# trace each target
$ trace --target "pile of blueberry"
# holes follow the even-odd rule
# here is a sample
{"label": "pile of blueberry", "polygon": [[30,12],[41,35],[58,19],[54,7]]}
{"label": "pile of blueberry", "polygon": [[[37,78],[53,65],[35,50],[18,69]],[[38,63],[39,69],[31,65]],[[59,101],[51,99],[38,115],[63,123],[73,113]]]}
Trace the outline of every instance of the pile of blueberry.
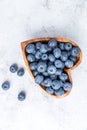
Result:
{"label": "pile of blueberry", "polygon": [[65,92],[70,91],[72,87],[72,83],[69,80],[68,74],[65,71],[65,69],[69,69],[73,67],[77,61],[77,57],[80,53],[80,49],[78,47],[74,46],[70,43],[65,43],[59,42],[54,39],[52,39],[47,42],[38,42],[34,44],[32,43],[28,44],[26,47],[27,60],[29,61],[30,68],[35,78],[35,82],[38,84],[39,84],[50,94],[52,94],[58,96],[62,96]]}

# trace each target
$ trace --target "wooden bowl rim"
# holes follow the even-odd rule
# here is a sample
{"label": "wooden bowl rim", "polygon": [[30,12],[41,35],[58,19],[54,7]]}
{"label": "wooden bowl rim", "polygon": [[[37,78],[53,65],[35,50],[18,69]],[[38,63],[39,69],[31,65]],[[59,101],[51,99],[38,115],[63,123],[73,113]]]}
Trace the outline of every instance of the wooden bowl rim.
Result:
{"label": "wooden bowl rim", "polygon": [[[68,69],[64,69],[64,71],[66,71],[69,77],[69,80],[72,84],[71,71],[72,70],[74,69],[81,63],[82,59],[82,52],[79,46],[74,42],[66,38],[64,38],[50,37],[44,38],[46,37],[42,38],[38,38],[32,39],[22,42],[21,41],[21,46],[24,60],[28,71],[33,80],[34,80],[34,77],[29,67],[29,62],[27,61],[25,48],[26,48],[27,45],[31,43],[42,42],[46,42],[52,39],[54,39],[58,41],[58,42],[62,42],[67,43],[68,42],[72,44],[74,46],[78,47],[80,49],[80,53],[78,57],[77,56],[78,61],[77,62],[72,68]],[[46,92],[46,90],[44,90],[44,88],[40,85],[37,84],[37,85],[42,91],[48,95],[52,96],[50,97],[61,98],[67,96],[71,91],[71,90],[66,92],[64,92],[66,93],[61,96],[52,95]]]}

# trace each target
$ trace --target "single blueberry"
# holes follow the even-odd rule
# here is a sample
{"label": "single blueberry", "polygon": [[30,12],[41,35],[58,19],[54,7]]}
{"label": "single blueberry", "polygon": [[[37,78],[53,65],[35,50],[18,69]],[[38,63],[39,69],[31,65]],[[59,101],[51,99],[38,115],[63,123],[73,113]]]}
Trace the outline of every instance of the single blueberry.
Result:
{"label": "single blueberry", "polygon": [[23,76],[25,72],[23,68],[20,68],[17,72],[18,77],[19,76]]}
{"label": "single blueberry", "polygon": [[23,101],[25,100],[26,96],[25,92],[23,91],[21,91],[18,95],[18,100]]}
{"label": "single blueberry", "polygon": [[57,79],[57,75],[53,74],[49,76],[51,77],[50,78],[53,80]]}
{"label": "single blueberry", "polygon": [[40,59],[42,55],[42,54],[39,50],[37,51],[36,52],[35,57],[36,59]]}
{"label": "single blueberry", "polygon": [[51,87],[47,87],[49,88],[46,88],[46,90],[49,94],[53,94],[54,92],[54,91]]}
{"label": "single blueberry", "polygon": [[52,84],[52,80],[49,78],[45,78],[45,80],[43,82],[45,87],[50,87]]}
{"label": "single blueberry", "polygon": [[66,43],[65,46],[65,50],[69,51],[70,50],[72,49],[72,44],[70,43]]}
{"label": "single blueberry", "polygon": [[59,47],[61,50],[65,50],[65,44],[63,43],[59,43]]}
{"label": "single blueberry", "polygon": [[56,60],[54,64],[55,64],[56,68],[60,68],[63,69],[64,67],[64,63],[60,60]]}
{"label": "single blueberry", "polygon": [[71,51],[71,55],[76,57],[77,56],[80,54],[80,49],[77,47],[73,47]]}
{"label": "single blueberry", "polygon": [[47,44],[41,44],[40,52],[42,53],[46,53],[48,49],[48,48]]}
{"label": "single blueberry", "polygon": [[47,66],[45,62],[40,61],[37,65],[37,71],[40,72],[45,72],[47,68]]}
{"label": "single blueberry", "polygon": [[38,73],[38,71],[36,70],[35,71],[34,69],[33,74],[35,77]]}
{"label": "single blueberry", "polygon": [[10,84],[9,81],[5,81],[2,85],[2,89],[4,90],[8,90],[10,88]]}
{"label": "single blueberry", "polygon": [[54,62],[55,60],[55,56],[53,54],[49,54],[49,57],[48,57],[50,61],[50,62]]}
{"label": "single blueberry", "polygon": [[48,43],[49,47],[53,48],[57,46],[57,41],[53,39],[51,41],[50,39]]}
{"label": "single blueberry", "polygon": [[32,62],[34,63],[30,63],[30,68],[31,70],[35,70],[37,67],[37,62]]}
{"label": "single blueberry", "polygon": [[65,63],[66,68],[70,68],[73,67],[74,63],[72,60],[67,60]]}
{"label": "single blueberry", "polygon": [[36,49],[40,49],[42,44],[41,42],[38,42],[34,45],[36,45]]}
{"label": "single blueberry", "polygon": [[55,95],[58,96],[62,96],[65,92],[63,88],[62,87],[57,90],[55,90]]}
{"label": "single blueberry", "polygon": [[66,61],[68,59],[68,55],[66,51],[62,51],[61,54],[60,58],[62,61]]}
{"label": "single blueberry", "polygon": [[54,90],[58,90],[62,85],[63,84],[62,81],[58,80],[54,80],[52,83],[52,87]]}
{"label": "single blueberry", "polygon": [[59,58],[61,55],[61,50],[58,48],[54,48],[53,53],[56,58]]}
{"label": "single blueberry", "polygon": [[49,67],[48,65],[47,72],[50,74],[55,74],[56,70],[56,67],[54,65],[50,65]]}
{"label": "single blueberry", "polygon": [[40,74],[36,75],[35,79],[35,83],[39,84],[44,80],[44,76]]}
{"label": "single blueberry", "polygon": [[59,75],[60,80],[65,81],[68,79],[68,75],[65,73],[61,73],[63,74]]}
{"label": "single blueberry", "polygon": [[36,50],[35,49],[35,45],[33,44],[28,44],[26,47],[26,52],[28,53],[35,54]]}
{"label": "single blueberry", "polygon": [[55,75],[59,75],[58,76],[62,74],[63,70],[61,69],[57,69]]}
{"label": "single blueberry", "polygon": [[17,64],[12,64],[10,67],[10,71],[13,73],[15,73],[18,69],[18,68]]}
{"label": "single blueberry", "polygon": [[46,54],[42,54],[41,59],[43,60],[47,60],[48,59],[48,55]]}
{"label": "single blueberry", "polygon": [[72,86],[73,85],[69,82],[65,82],[63,87],[65,91],[67,91],[71,90]]}
{"label": "single blueberry", "polygon": [[35,60],[35,56],[33,54],[29,54],[28,56],[27,54],[27,60],[30,62],[34,62]]}

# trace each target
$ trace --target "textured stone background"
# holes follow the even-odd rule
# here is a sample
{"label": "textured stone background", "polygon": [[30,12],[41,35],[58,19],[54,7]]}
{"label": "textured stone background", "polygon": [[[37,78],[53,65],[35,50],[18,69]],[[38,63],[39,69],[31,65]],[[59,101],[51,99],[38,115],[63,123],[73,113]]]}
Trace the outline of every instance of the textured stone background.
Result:
{"label": "textured stone background", "polygon": [[[0,0],[0,86],[4,80],[9,80],[11,84],[11,88],[7,92],[3,91],[0,87],[0,130],[40,130],[87,130],[87,0]],[[35,84],[30,78],[29,73],[28,75],[27,69],[24,76],[20,78],[15,74],[11,74],[9,71],[9,67],[11,64],[16,62],[20,67],[22,66],[26,69],[25,64],[22,55],[21,51],[20,42],[28,39],[40,37],[48,37],[46,36],[66,37],[78,43],[78,44],[82,50],[83,54],[83,60],[79,67],[72,71],[73,84],[73,88],[71,94],[65,98],[61,99],[56,99],[49,97],[42,92]],[[25,90],[27,94],[27,99],[23,102],[17,101],[17,95],[21,88]]]}

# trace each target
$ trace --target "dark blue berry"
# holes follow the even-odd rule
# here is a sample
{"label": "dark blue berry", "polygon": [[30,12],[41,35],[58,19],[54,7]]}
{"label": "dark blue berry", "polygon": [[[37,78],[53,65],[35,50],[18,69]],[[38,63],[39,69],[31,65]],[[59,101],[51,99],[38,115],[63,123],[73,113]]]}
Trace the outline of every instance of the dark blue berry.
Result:
{"label": "dark blue berry", "polygon": [[18,70],[18,68],[17,64],[14,64],[10,66],[10,70],[13,74],[14,73]]}
{"label": "dark blue berry", "polygon": [[66,61],[68,59],[68,55],[66,51],[62,51],[60,58],[62,61]]}
{"label": "dark blue berry", "polygon": [[50,87],[52,84],[52,80],[49,78],[45,78],[45,81],[44,79],[43,83],[45,87]]}
{"label": "dark blue berry", "polygon": [[73,85],[69,82],[65,82],[63,87],[65,91],[67,91],[71,90],[72,86]]}
{"label": "dark blue berry", "polygon": [[59,46],[61,50],[64,50],[65,48],[65,44],[63,43],[59,43]]}
{"label": "dark blue berry", "polygon": [[48,57],[50,61],[50,62],[54,62],[55,60],[55,56],[53,54],[49,54],[49,57]]}
{"label": "dark blue berry", "polygon": [[48,42],[49,47],[53,48],[57,46],[57,41],[53,39]]}
{"label": "dark blue berry", "polygon": [[44,80],[44,76],[40,74],[38,74],[37,76],[36,74],[35,81],[38,85],[39,84]]}
{"label": "dark blue berry", "polygon": [[42,53],[46,53],[48,51],[48,47],[47,44],[41,44],[40,52]]}
{"label": "dark blue berry", "polygon": [[55,75],[61,75],[63,70],[61,69],[57,69]]}
{"label": "dark blue berry", "polygon": [[37,65],[37,71],[40,72],[45,72],[47,68],[47,67],[46,63],[41,61],[41,63],[40,61]]}
{"label": "dark blue berry", "polygon": [[55,74],[56,70],[56,67],[53,65],[49,65],[51,66],[48,66],[47,70],[49,74]]}
{"label": "dark blue berry", "polygon": [[34,62],[35,60],[35,56],[33,54],[29,54],[28,56],[27,54],[27,60],[30,62]]}
{"label": "dark blue berry", "polygon": [[46,54],[42,54],[41,59],[43,60],[47,60],[48,59],[48,55]]}
{"label": "dark blue berry", "polygon": [[68,75],[65,73],[61,73],[63,74],[59,75],[60,80],[65,81],[68,79]]}
{"label": "dark blue berry", "polygon": [[32,62],[34,63],[30,63],[30,68],[31,70],[35,70],[37,67],[37,62]]}
{"label": "dark blue berry", "polygon": [[9,81],[5,81],[2,85],[2,89],[4,90],[8,90],[10,88],[10,84]]}
{"label": "dark blue berry", "polygon": [[49,76],[48,72],[46,71],[44,72],[43,73],[44,76]]}
{"label": "dark blue berry", "polygon": [[33,74],[35,77],[38,73],[38,71],[36,70],[35,71],[34,69]]}
{"label": "dark blue berry", "polygon": [[76,57],[72,56],[70,56],[69,59],[73,61],[75,64],[76,60]]}
{"label": "dark blue berry", "polygon": [[54,80],[52,83],[52,87],[54,90],[58,90],[62,85],[63,84],[62,81],[58,80]]}
{"label": "dark blue berry", "polygon": [[35,57],[36,59],[40,59],[42,55],[42,53],[38,50],[35,55]]}
{"label": "dark blue berry", "polygon": [[18,76],[23,76],[25,72],[23,68],[22,68],[18,70],[17,73]]}
{"label": "dark blue berry", "polygon": [[25,100],[26,96],[25,92],[23,91],[21,91],[18,95],[18,100],[23,101]]}
{"label": "dark blue berry", "polygon": [[65,50],[69,51],[70,50],[72,49],[72,44],[70,43],[66,43],[65,46]]}
{"label": "dark blue berry", "polygon": [[60,60],[56,60],[54,64],[55,64],[56,68],[60,68],[63,69],[64,67],[64,63]]}
{"label": "dark blue berry", "polygon": [[53,80],[57,79],[57,75],[53,74],[49,76],[51,77],[50,78]]}
{"label": "dark blue berry", "polygon": [[41,47],[42,42],[41,44],[41,42],[37,42],[36,45],[36,49],[40,49]]}
{"label": "dark blue berry", "polygon": [[36,50],[35,49],[35,45],[33,44],[28,44],[26,48],[26,52],[28,53],[35,54]]}
{"label": "dark blue berry", "polygon": [[67,60],[65,63],[66,68],[70,68],[73,67],[74,63],[72,60]]}
{"label": "dark blue berry", "polygon": [[55,90],[55,95],[58,96],[62,96],[65,92],[63,88],[62,87],[57,90]]}
{"label": "dark blue berry", "polygon": [[77,47],[73,47],[71,51],[71,55],[76,57],[77,56],[80,54],[80,49]]}
{"label": "dark blue berry", "polygon": [[58,48],[54,48],[53,53],[56,58],[59,58],[61,55],[61,50]]}
{"label": "dark blue berry", "polygon": [[47,87],[49,88],[46,88],[46,90],[49,94],[53,94],[54,92],[54,91],[51,87]]}

